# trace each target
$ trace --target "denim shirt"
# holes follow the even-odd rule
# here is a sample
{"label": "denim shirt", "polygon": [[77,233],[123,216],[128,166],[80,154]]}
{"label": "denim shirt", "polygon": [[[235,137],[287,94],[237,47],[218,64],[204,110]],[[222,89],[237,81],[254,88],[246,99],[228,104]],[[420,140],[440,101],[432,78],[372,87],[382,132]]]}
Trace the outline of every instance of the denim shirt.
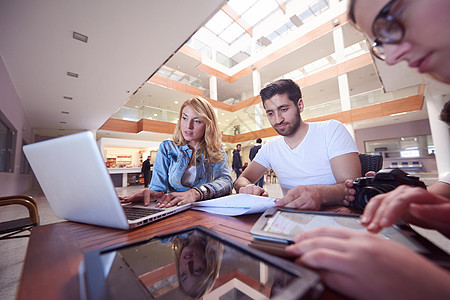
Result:
{"label": "denim shirt", "polygon": [[187,145],[177,146],[170,140],[166,140],[161,143],[155,159],[152,177],[149,189],[157,192],[164,191],[165,193],[176,192],[183,192],[195,187],[202,185],[206,186],[210,192],[209,198],[220,197],[231,193],[233,183],[230,171],[227,163],[228,159],[222,148],[223,158],[219,163],[206,163],[202,162],[203,158],[203,154],[196,160],[196,176],[192,186],[183,186],[181,182],[182,177],[188,166],[193,151]]}

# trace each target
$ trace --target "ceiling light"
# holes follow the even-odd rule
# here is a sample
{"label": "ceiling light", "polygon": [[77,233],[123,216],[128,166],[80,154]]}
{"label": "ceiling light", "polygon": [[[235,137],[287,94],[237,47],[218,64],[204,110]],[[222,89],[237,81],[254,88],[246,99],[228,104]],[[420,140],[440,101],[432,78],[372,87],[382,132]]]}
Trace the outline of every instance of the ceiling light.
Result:
{"label": "ceiling light", "polygon": [[71,77],[78,78],[79,75],[76,73],[71,72],[67,72],[67,75]]}
{"label": "ceiling light", "polygon": [[73,38],[77,40],[81,41],[85,43],[87,43],[88,39],[89,38],[85,35],[75,32],[73,32]]}
{"label": "ceiling light", "polygon": [[157,116],[158,116],[156,113],[152,115],[156,117]]}
{"label": "ceiling light", "polygon": [[178,101],[174,101],[174,104],[178,104],[179,102]]}
{"label": "ceiling light", "polygon": [[73,100],[73,97],[65,96],[63,96],[63,99],[68,100]]}

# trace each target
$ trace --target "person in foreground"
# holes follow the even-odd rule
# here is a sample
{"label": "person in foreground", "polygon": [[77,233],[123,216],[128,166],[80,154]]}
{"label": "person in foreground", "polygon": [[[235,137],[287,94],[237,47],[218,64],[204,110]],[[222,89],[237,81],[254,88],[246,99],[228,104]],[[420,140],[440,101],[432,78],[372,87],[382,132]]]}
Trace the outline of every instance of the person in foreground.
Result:
{"label": "person in foreground", "polygon": [[325,284],[331,288],[353,299],[406,299],[410,300],[437,299],[449,299],[450,293],[450,273],[429,261],[424,257],[403,245],[385,239],[373,234],[340,228],[328,227],[321,227],[306,232],[294,238],[295,244],[287,247],[286,251],[291,255],[298,256],[295,262],[318,270]]}
{"label": "person in foreground", "polygon": [[162,142],[156,155],[151,182],[149,188],[121,198],[121,202],[142,202],[146,205],[158,199],[157,207],[167,207],[192,203],[196,201],[218,197],[230,194],[232,190],[232,179],[227,161],[227,157],[221,145],[221,137],[215,113],[210,103],[200,98],[193,98],[184,102],[180,109],[179,118],[172,140],[167,140]]}
{"label": "person in foreground", "polygon": [[340,122],[332,120],[322,122],[304,123],[301,117],[304,107],[299,86],[294,81],[287,79],[281,79],[270,84],[262,89],[260,93],[265,111],[271,125],[281,136],[266,143],[258,152],[247,168],[234,184],[235,190],[239,193],[268,196],[267,192],[262,188],[254,184],[262,177],[267,169],[273,169],[279,181],[284,197],[277,201],[275,205],[298,208],[318,210],[323,205],[342,204],[344,197],[344,180],[361,176],[361,167],[355,143],[350,134]]}
{"label": "person in foreground", "polygon": [[406,61],[411,68],[417,68],[420,73],[428,73],[436,79],[446,83],[450,83],[450,39],[449,35],[450,21],[450,2],[446,0],[412,0],[408,1],[400,0],[350,0],[348,16],[355,26],[368,36],[373,43],[371,47],[372,54],[390,65],[394,65],[401,61]]}
{"label": "person in foreground", "polygon": [[[367,227],[370,232],[359,232],[336,228],[324,227],[309,231],[296,237],[294,245],[287,247],[286,251],[292,255],[298,256],[297,263],[319,269],[326,284],[332,288],[352,298],[363,299],[450,299],[450,273],[411,250],[399,244],[380,238],[372,233],[379,232],[383,227],[391,225],[400,218],[428,228],[435,228],[450,238],[450,182],[438,182],[427,191],[420,188],[401,186],[391,192],[371,198],[361,218],[361,223]],[[402,60],[408,61],[410,66],[419,68],[419,72],[429,73],[440,81],[450,83],[450,0],[412,0],[408,1],[396,0],[350,0],[349,18],[374,41],[371,52],[377,57],[383,59],[389,64],[394,64]],[[441,114],[441,119],[448,123],[450,106],[448,101]],[[352,202],[354,193],[348,193],[346,199]]]}

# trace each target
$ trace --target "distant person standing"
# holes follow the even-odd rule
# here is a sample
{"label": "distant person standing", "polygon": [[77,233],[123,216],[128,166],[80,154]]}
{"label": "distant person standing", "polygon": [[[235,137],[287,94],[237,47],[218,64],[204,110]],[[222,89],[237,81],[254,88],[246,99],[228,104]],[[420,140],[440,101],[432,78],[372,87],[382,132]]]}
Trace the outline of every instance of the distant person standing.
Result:
{"label": "distant person standing", "polygon": [[241,144],[237,144],[236,147],[236,148],[233,152],[232,169],[235,171],[236,175],[236,179],[240,176],[243,170],[242,169],[242,160],[240,154],[240,152],[242,148]]}
{"label": "distant person standing", "polygon": [[[255,145],[251,147],[250,151],[249,156],[250,161],[253,161],[254,158],[262,146],[262,139],[260,138],[259,137],[256,141]],[[264,175],[258,180],[257,185],[262,188],[263,187],[264,179]]]}
{"label": "distant person standing", "polygon": [[151,161],[150,163],[151,156],[148,156],[146,160],[143,162],[141,170],[141,174],[142,172],[144,176],[144,185],[147,189],[148,187],[150,182],[151,176],[151,171],[150,173],[151,167]]}

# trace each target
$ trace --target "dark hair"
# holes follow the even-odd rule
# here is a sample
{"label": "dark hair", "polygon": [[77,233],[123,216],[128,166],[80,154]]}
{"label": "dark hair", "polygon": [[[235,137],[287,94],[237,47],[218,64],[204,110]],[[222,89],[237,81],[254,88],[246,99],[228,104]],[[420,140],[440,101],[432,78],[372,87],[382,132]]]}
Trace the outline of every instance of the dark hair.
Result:
{"label": "dark hair", "polygon": [[240,146],[241,146],[241,144],[237,144],[236,147],[236,148]]}
{"label": "dark hair", "polygon": [[439,119],[444,122],[449,126],[450,126],[450,100],[445,103],[443,108],[440,113]]}
{"label": "dark hair", "polygon": [[348,17],[355,25],[356,23],[356,21],[354,13],[354,8],[356,1],[357,0],[350,0],[349,4],[348,13]]}
{"label": "dark hair", "polygon": [[263,102],[271,98],[276,95],[287,94],[289,99],[294,102],[295,105],[297,105],[302,96],[301,91],[298,85],[293,81],[289,79],[281,79],[269,84],[264,88],[260,91],[260,95]]}
{"label": "dark hair", "polygon": [[256,141],[256,143],[262,143],[262,139],[260,138],[259,137]]}

